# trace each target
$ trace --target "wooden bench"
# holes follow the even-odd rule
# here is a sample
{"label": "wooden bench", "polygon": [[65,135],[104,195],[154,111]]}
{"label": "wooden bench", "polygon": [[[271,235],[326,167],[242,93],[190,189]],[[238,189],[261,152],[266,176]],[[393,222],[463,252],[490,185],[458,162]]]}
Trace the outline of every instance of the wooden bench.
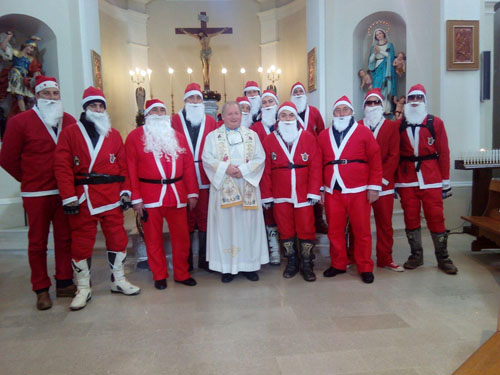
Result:
{"label": "wooden bench", "polygon": [[500,375],[500,310],[499,312],[497,327],[497,331],[477,350],[452,374],[454,375]]}
{"label": "wooden bench", "polygon": [[500,248],[500,180],[491,180],[489,187],[489,193],[487,206],[482,216],[462,216],[462,218],[478,228],[477,238],[471,245],[473,251],[478,251],[485,248]]}

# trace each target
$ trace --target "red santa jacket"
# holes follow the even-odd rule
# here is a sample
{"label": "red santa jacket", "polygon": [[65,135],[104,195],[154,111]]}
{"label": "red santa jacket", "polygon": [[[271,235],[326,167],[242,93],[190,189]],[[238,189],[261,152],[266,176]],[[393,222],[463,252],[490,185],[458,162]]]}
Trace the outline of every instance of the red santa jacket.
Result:
{"label": "red santa jacket", "polygon": [[[64,129],[58,142],[55,153],[54,170],[63,203],[63,205],[77,199],[80,204],[86,201],[91,215],[102,213],[114,209],[120,205],[120,195],[124,193],[131,195],[124,145],[120,133],[112,128],[107,136],[99,136],[98,142],[94,148],[91,140],[83,124],[79,121]],[[125,177],[125,181],[105,184],[75,185],[75,180],[85,178],[79,174],[85,175],[91,172]]]}
{"label": "red santa jacket", "polygon": [[217,128],[217,124],[214,118],[208,115],[205,116],[200,126],[200,132],[197,140],[197,144],[193,146],[182,110],[178,113],[173,115],[171,120],[171,124],[174,129],[184,135],[186,139],[194,161],[196,176],[198,183],[200,189],[209,189],[210,185],[210,182],[204,170],[201,157],[202,155],[206,137],[209,133]]}
{"label": "red santa jacket", "polygon": [[[183,153],[179,154],[175,162],[164,157],[159,158],[155,157],[153,153],[144,151],[144,128],[140,127],[132,131],[128,136],[125,143],[130,178],[132,190],[132,203],[135,204],[142,202],[146,208],[151,207],[186,207],[188,198],[199,196],[198,184],[194,167],[193,158],[188,149],[188,144],[186,139],[182,133],[176,131],[176,135],[179,146],[184,149]],[[172,184],[157,184],[140,181],[141,178],[155,180],[181,178]]]}
{"label": "red santa jacket", "polygon": [[265,138],[270,134],[271,134],[270,128],[269,127],[264,125],[261,121],[257,121],[251,125],[249,129],[250,129],[257,133],[257,135],[258,135],[262,145],[264,145]]}
{"label": "red santa jacket", "polygon": [[[306,199],[310,198],[319,200],[321,198],[320,194],[321,182],[321,155],[318,149],[315,136],[308,132],[300,128],[298,137],[293,144],[290,152],[279,134],[275,131],[265,139],[264,144],[266,155],[265,170],[260,184],[262,200],[263,204],[271,202],[278,203],[293,203],[295,207],[302,207],[310,205]],[[295,168],[290,167],[292,163]]]}
{"label": "red santa jacket", "polygon": [[[344,138],[340,146],[337,146],[333,133],[332,128],[326,129],[322,132],[318,138],[318,144],[322,154],[323,176],[323,182],[326,192],[333,193],[336,180],[342,189],[342,193],[356,193],[364,191],[368,189],[381,191],[382,177],[382,166],[379,146],[370,130],[364,126],[354,123]],[[367,163],[363,163],[357,162],[345,164],[330,164],[328,163],[335,160],[361,160]]]}
{"label": "red santa jacket", "polygon": [[21,113],[9,119],[0,152],[0,165],[21,184],[21,197],[35,197],[59,194],[53,169],[54,153],[59,136],[63,128],[77,121],[70,115],[64,112],[62,124],[59,123],[57,136],[52,128],[44,123],[36,106],[34,108]]}
{"label": "red santa jacket", "polygon": [[317,136],[322,132],[325,128],[324,122],[320,112],[317,108],[313,106],[307,105],[305,111],[305,117],[304,115],[305,121],[299,115],[297,119],[304,129],[308,131]]}
{"label": "red santa jacket", "polygon": [[[450,185],[449,175],[450,165],[450,156],[447,136],[443,121],[438,117],[434,117],[433,125],[435,134],[435,138],[425,126],[427,124],[428,116],[424,120],[421,126],[415,127],[415,136],[410,126],[401,132],[400,149],[400,162],[396,177],[396,187],[419,187],[420,189],[437,188]],[[420,169],[417,173],[416,168],[418,163],[410,160],[404,160],[403,157],[431,155],[437,153],[439,159],[426,160],[421,162]]]}
{"label": "red santa jacket", "polygon": [[[383,173],[382,184],[382,190],[379,195],[382,196],[392,194],[394,193],[394,186],[396,170],[399,164],[399,151],[400,145],[399,122],[385,119],[381,124],[377,126],[373,132],[373,134],[380,148]],[[362,120],[357,124],[366,126]]]}

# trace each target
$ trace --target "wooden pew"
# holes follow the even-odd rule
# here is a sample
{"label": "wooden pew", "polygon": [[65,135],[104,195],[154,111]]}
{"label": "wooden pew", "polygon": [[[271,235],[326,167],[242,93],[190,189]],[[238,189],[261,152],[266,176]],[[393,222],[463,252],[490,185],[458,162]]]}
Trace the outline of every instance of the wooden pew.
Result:
{"label": "wooden pew", "polygon": [[491,180],[489,187],[488,203],[484,212],[481,216],[462,216],[463,219],[469,222],[474,226],[478,228],[477,239],[471,245],[473,251],[478,251],[484,248],[500,248],[500,180]]}

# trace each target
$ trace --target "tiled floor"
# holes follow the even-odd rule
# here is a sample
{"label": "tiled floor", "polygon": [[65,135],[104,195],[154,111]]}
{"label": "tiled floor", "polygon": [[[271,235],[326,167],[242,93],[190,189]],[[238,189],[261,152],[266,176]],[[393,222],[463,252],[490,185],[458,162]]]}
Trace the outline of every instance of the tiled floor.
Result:
{"label": "tiled floor", "polygon": [[[381,269],[375,269],[375,284],[363,285],[353,268],[346,274],[327,280],[320,275],[330,261],[318,253],[317,264],[318,282],[306,284],[299,275],[286,281],[278,268],[265,265],[260,273],[261,281],[254,283],[240,277],[229,284],[222,284],[218,275],[197,271],[193,275],[200,284],[193,288],[169,282],[167,290],[159,291],[153,288],[151,274],[144,270],[133,271],[132,263],[128,265],[128,278],[143,289],[139,296],[130,297],[109,294],[108,281],[109,274],[101,242],[92,262],[93,299],[86,308],[77,312],[68,311],[69,299],[56,299],[51,310],[40,312],[34,308],[35,295],[30,291],[25,232],[0,232],[0,373],[8,375],[23,374],[190,374],[273,374],[430,375],[450,374],[495,331],[500,298],[500,251],[469,252],[471,237],[465,235],[450,236],[451,254],[460,271],[457,276],[448,276],[436,269],[429,236],[424,237],[426,249],[425,265],[417,270],[397,273]],[[395,260],[401,263],[407,258],[406,238],[396,237]]]}

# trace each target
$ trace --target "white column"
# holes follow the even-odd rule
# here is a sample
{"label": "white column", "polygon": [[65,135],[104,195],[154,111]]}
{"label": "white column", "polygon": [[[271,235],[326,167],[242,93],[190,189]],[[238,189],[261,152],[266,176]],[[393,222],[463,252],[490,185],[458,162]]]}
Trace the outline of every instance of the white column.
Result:
{"label": "white column", "polygon": [[266,70],[272,65],[278,66],[278,57],[277,55],[279,39],[278,32],[278,13],[276,8],[275,8],[257,14],[260,22],[261,38],[261,65],[264,70],[260,84],[263,90],[270,83],[267,79]]}
{"label": "white column", "polygon": [[100,55],[101,53],[99,15],[99,6],[97,0],[78,0],[79,11],[80,15],[80,34],[81,42],[82,64],[83,69],[82,72],[83,87],[85,88],[93,85],[93,77],[91,57],[91,50],[95,51]]}
{"label": "white column", "polygon": [[[149,17],[147,14],[128,9],[127,12],[128,38],[128,48],[131,68],[139,67],[140,68],[145,69],[149,68],[148,51],[149,47],[147,37],[147,21]],[[146,98],[150,98],[150,84],[147,79],[143,86],[146,90]],[[158,74],[158,72],[153,72],[153,78],[155,73]]]}

